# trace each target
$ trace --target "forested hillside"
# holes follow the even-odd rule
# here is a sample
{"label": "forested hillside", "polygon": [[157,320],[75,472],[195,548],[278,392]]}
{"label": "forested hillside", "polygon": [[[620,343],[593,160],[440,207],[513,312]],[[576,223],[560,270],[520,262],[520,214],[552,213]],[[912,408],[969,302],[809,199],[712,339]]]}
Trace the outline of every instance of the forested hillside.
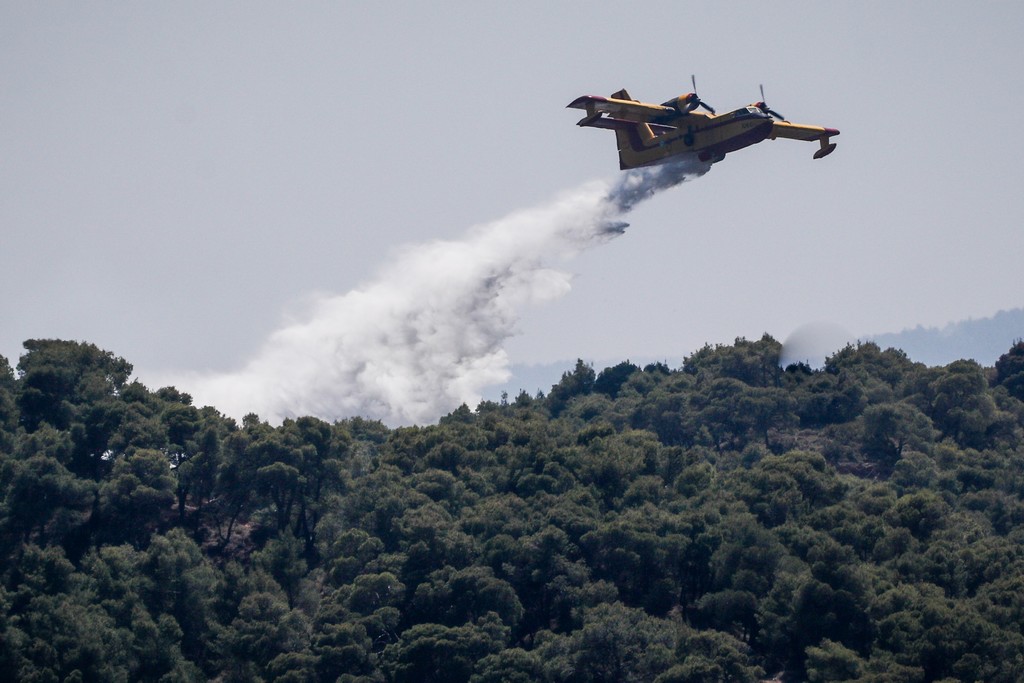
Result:
{"label": "forested hillside", "polygon": [[131,381],[132,365],[89,344],[30,340],[16,368],[0,357],[0,681],[267,681],[678,682],[757,681],[784,672],[791,681],[1020,681],[1024,662],[1024,343],[1017,343],[990,369],[965,360],[933,369],[870,343],[838,351],[819,372],[803,366],[778,367],[779,343],[767,337],[699,350],[678,369],[623,363],[597,372],[581,362],[546,394],[459,408],[435,425],[394,429],[358,417],[334,424],[304,417],[273,428],[253,415],[238,424],[172,388],[150,389]]}

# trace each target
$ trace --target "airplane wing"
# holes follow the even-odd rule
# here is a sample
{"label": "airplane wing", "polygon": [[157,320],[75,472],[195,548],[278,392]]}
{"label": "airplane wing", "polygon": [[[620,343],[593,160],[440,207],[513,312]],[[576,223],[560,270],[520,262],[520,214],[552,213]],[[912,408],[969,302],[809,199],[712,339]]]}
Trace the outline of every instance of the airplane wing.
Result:
{"label": "airplane wing", "polygon": [[602,97],[598,96],[580,96],[566,107],[586,110],[588,115],[578,124],[583,126],[585,121],[597,119],[602,114],[607,114],[618,118],[636,122],[648,122],[671,114],[678,113],[674,108],[661,105],[639,102],[634,100]]}
{"label": "airplane wing", "polygon": [[782,138],[809,141],[820,141],[820,149],[815,152],[814,158],[819,159],[831,153],[835,148],[835,143],[829,142],[829,138],[840,134],[840,130],[817,126],[798,124],[775,120],[770,135],[770,139]]}
{"label": "airplane wing", "polygon": [[779,137],[784,138],[809,141],[814,141],[819,139],[823,136],[827,137],[841,134],[838,130],[824,127],[798,124],[794,124],[789,122],[775,120],[773,123],[773,128],[770,136],[771,140]]}

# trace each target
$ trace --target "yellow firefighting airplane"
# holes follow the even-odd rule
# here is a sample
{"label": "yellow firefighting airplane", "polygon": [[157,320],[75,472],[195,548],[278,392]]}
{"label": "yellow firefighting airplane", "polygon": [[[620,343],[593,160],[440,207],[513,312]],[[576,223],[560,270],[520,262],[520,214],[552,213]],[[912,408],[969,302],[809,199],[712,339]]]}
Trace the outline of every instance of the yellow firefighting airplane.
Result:
{"label": "yellow firefighting airplane", "polygon": [[[789,123],[783,116],[766,105],[762,86],[761,91],[762,101],[721,115],[699,98],[693,77],[694,91],[657,105],[633,100],[623,88],[609,97],[582,96],[570,103],[567,108],[583,109],[588,113],[576,125],[615,130],[621,170],[664,163],[681,154],[694,152],[701,161],[714,163],[723,160],[725,155],[768,139],[784,138],[820,142],[820,147],[812,157],[819,159],[831,153],[837,146],[828,139],[841,133],[837,129]],[[698,107],[705,109],[708,113],[696,111]]]}

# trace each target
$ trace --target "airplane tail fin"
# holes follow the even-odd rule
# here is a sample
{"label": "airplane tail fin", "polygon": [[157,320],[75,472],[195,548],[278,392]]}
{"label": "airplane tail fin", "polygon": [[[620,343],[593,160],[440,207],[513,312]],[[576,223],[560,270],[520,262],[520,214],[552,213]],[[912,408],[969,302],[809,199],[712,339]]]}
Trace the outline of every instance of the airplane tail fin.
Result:
{"label": "airplane tail fin", "polygon": [[638,154],[650,146],[655,137],[655,129],[673,130],[668,127],[628,120],[597,116],[584,118],[578,125],[613,130],[615,134],[620,164],[620,169],[624,170],[643,165]]}
{"label": "airplane tail fin", "polygon": [[655,137],[650,125],[646,123],[638,123],[628,122],[632,125],[620,127],[615,130],[621,171],[638,166],[638,153],[648,146]]}
{"label": "airplane tail fin", "polygon": [[[638,166],[635,159],[636,153],[646,147],[655,137],[652,127],[647,123],[628,121],[615,121],[613,127],[615,131],[621,171]],[[614,99],[635,101],[624,88],[610,95]]]}
{"label": "airplane tail fin", "polygon": [[[604,115],[608,112],[590,104],[586,105],[587,115],[577,122],[577,126],[609,129],[615,132],[621,170],[644,165],[639,154],[651,145],[656,135],[674,130],[673,127]],[[612,100],[625,100],[635,102],[624,88],[610,95]],[[580,98],[568,106],[579,108],[585,108],[579,105],[581,101],[595,98]]]}

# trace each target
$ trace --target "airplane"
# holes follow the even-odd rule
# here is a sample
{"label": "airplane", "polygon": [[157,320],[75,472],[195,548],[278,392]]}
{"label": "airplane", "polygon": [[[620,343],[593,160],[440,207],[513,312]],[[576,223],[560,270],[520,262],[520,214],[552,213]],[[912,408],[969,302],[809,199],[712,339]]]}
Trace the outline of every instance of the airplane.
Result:
{"label": "airplane", "polygon": [[840,134],[838,129],[791,123],[764,102],[764,90],[761,86],[761,101],[720,115],[696,94],[695,78],[691,77],[694,91],[657,105],[634,100],[623,88],[609,97],[581,96],[570,103],[567,108],[584,109],[588,114],[577,122],[578,126],[615,130],[621,170],[666,163],[681,154],[695,153],[701,161],[714,163],[722,161],[727,154],[768,139],[783,138],[821,142],[812,157],[819,160],[834,151],[836,144],[829,139]]}

